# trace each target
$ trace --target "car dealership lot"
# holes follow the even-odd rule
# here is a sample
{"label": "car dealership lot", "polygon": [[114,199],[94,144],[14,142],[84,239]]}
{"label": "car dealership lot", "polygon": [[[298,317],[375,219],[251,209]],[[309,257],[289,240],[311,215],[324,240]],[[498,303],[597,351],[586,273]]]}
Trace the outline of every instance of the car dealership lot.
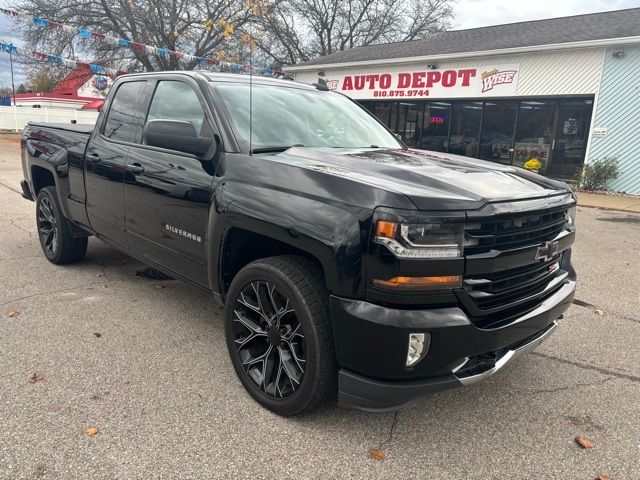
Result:
{"label": "car dealership lot", "polygon": [[[44,260],[35,231],[34,204],[19,197],[20,169],[18,143],[0,139],[0,437],[0,479],[29,478],[451,478],[505,479],[524,478],[593,479],[604,473],[615,479],[640,479],[640,245],[640,215],[580,208],[574,259],[579,278],[577,304],[570,309],[556,334],[536,351],[479,385],[438,394],[419,406],[394,414],[371,414],[328,406],[314,414],[290,419],[278,417],[254,403],[237,379],[226,352],[219,306],[207,295],[176,280],[156,281],[135,275],[143,266],[93,238],[85,262],[59,268]],[[573,440],[579,434],[595,441],[596,448],[582,451]],[[382,449],[386,459],[377,462],[367,454],[372,447]],[[84,431],[95,426],[100,432],[90,438]],[[45,378],[30,384],[34,374]]]}

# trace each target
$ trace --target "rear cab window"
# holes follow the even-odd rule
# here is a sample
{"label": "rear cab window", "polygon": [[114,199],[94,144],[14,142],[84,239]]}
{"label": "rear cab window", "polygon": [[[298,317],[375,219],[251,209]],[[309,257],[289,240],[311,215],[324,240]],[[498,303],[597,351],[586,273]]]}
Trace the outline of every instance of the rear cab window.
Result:
{"label": "rear cab window", "polygon": [[102,134],[109,139],[118,141],[129,142],[133,141],[140,136],[142,120],[138,111],[139,102],[144,98],[144,94],[147,83],[146,81],[129,81],[121,84],[118,88],[108,110],[107,115]]}

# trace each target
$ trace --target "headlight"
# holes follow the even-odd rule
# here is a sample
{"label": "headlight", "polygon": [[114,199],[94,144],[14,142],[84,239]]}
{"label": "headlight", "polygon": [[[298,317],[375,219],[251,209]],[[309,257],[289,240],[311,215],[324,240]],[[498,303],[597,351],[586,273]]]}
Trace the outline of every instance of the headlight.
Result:
{"label": "headlight", "polygon": [[464,228],[462,223],[425,222],[418,224],[401,224],[389,221],[381,220],[377,222],[374,242],[386,246],[397,258],[457,258],[462,257],[463,253]]}
{"label": "headlight", "polygon": [[570,225],[575,225],[576,215],[576,206],[573,206],[567,210],[567,220],[569,224]]}

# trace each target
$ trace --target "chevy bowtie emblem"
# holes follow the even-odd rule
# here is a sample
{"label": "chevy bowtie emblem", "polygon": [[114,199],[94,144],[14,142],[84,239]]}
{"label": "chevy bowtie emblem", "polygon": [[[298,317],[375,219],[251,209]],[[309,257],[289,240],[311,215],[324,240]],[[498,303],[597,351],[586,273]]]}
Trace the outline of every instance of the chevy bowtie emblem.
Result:
{"label": "chevy bowtie emblem", "polygon": [[538,248],[535,259],[538,260],[546,260],[546,261],[550,260],[558,253],[559,245],[558,240],[553,242],[547,242],[539,247]]}

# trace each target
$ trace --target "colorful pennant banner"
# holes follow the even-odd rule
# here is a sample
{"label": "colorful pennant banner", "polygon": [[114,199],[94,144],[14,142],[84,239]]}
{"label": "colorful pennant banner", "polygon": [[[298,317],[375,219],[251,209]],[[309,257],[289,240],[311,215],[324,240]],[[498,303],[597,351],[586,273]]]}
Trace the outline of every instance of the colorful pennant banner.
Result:
{"label": "colorful pennant banner", "polygon": [[53,63],[74,69],[81,68],[87,68],[95,73],[109,76],[113,78],[119,75],[125,74],[126,72],[119,70],[104,67],[100,65],[83,62],[54,55],[47,54],[37,51],[21,48],[11,44],[0,42],[0,51],[17,55],[33,58],[41,61]]}
{"label": "colorful pennant banner", "polygon": [[194,56],[184,52],[176,51],[119,38],[85,29],[79,28],[26,14],[5,8],[0,8],[0,12],[9,17],[32,24],[36,27],[63,30],[71,35],[75,35],[87,39],[91,38],[111,45],[128,48],[135,52],[141,52],[166,58],[175,58],[185,63],[194,62],[200,66],[210,68],[215,70],[236,73],[250,73],[272,77],[280,77],[285,74],[280,70],[275,70],[269,67],[265,67],[227,62],[214,57]]}

